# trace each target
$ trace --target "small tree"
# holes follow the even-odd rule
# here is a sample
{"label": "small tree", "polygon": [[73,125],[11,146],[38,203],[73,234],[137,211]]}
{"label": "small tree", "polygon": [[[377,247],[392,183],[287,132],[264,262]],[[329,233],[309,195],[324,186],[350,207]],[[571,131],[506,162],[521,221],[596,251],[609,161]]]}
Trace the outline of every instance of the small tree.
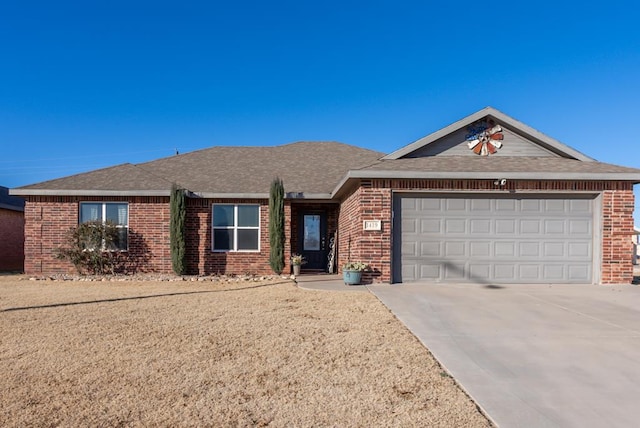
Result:
{"label": "small tree", "polygon": [[180,188],[174,183],[171,190],[170,197],[170,247],[172,262],[172,267],[175,273],[183,276],[186,272],[186,246],[185,231],[186,209],[186,199],[184,190]]}
{"label": "small tree", "polygon": [[281,178],[275,178],[271,184],[269,202],[269,225],[270,247],[270,265],[272,269],[276,274],[280,274],[284,268],[284,187]]}
{"label": "small tree", "polygon": [[112,222],[90,221],[68,229],[65,244],[56,250],[56,258],[70,261],[81,275],[86,273],[99,275],[108,274],[114,274],[120,262],[120,253],[117,249],[118,229]]}

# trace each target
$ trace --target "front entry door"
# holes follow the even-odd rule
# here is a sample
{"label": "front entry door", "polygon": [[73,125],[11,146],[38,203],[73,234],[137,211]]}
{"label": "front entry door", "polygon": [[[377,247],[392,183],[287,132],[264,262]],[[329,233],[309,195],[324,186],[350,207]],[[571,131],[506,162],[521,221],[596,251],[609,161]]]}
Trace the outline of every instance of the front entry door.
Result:
{"label": "front entry door", "polygon": [[326,270],[327,266],[327,252],[326,225],[326,214],[322,212],[304,212],[300,214],[299,224],[300,226],[298,247],[302,256],[304,257],[307,263],[301,267],[304,269],[311,270]]}

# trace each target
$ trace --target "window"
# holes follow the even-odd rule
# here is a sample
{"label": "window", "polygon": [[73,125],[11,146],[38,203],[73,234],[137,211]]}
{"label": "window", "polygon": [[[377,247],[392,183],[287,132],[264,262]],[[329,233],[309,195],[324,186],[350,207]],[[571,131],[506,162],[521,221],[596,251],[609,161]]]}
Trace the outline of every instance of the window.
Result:
{"label": "window", "polygon": [[259,251],[259,240],[260,230],[259,225],[260,209],[259,205],[247,205],[213,204],[213,251]]}
{"label": "window", "polygon": [[90,222],[91,221],[110,222],[114,224],[119,232],[115,242],[116,249],[126,251],[128,247],[128,203],[111,203],[87,202],[85,203],[80,203],[80,223]]}

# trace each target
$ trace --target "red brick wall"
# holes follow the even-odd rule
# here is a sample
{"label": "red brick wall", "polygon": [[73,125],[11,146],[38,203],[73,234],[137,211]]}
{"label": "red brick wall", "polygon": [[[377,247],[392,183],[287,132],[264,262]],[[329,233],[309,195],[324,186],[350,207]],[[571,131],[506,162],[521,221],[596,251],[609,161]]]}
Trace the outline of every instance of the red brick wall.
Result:
{"label": "red brick wall", "polygon": [[[25,272],[29,274],[63,272],[75,272],[69,263],[55,258],[55,251],[64,241],[66,232],[78,222],[79,201],[129,201],[129,267],[131,271],[172,272],[169,248],[169,197],[100,198],[70,197],[29,197],[25,209]],[[370,264],[373,271],[365,276],[365,281],[391,281],[392,222],[392,191],[416,190],[425,191],[438,191],[497,190],[492,180],[363,180],[361,186],[352,191],[342,202],[339,210],[329,210],[329,228],[338,223],[338,265],[357,260]],[[579,191],[600,193],[602,202],[601,283],[631,283],[632,273],[633,193],[631,184],[626,182],[569,182],[509,181],[501,192],[518,190],[541,191],[545,193]],[[260,252],[215,253],[211,251],[211,213],[213,203],[256,203],[256,200],[219,200],[194,198],[188,200],[187,227],[187,253],[189,274],[272,274],[269,264],[268,200],[260,200],[261,212]],[[297,244],[293,232],[297,228],[290,201],[285,201],[285,273],[290,271],[289,259]],[[382,231],[363,231],[363,220],[382,220]],[[296,206],[293,210],[297,213],[303,206]]]}
{"label": "red brick wall", "polygon": [[25,274],[52,273],[75,273],[75,268],[68,261],[56,259],[56,249],[63,245],[68,230],[78,224],[79,203],[85,201],[98,201],[105,202],[116,201],[129,203],[129,250],[127,254],[127,268],[131,272],[171,272],[171,261],[169,251],[169,197],[133,197],[129,198],[113,197],[27,197],[25,212]]}
{"label": "red brick wall", "polygon": [[[629,283],[633,280],[632,253],[632,245],[634,196],[631,183],[595,181],[588,182],[552,181],[523,181],[511,180],[503,187],[497,190],[493,180],[422,180],[380,179],[378,180],[361,180],[361,187],[356,189],[343,200],[339,218],[340,235],[339,240],[339,261],[340,265],[349,260],[359,260],[370,264],[374,271],[373,275],[368,275],[368,280],[387,282],[391,280],[391,263],[392,240],[391,233],[392,191],[483,191],[501,192],[518,191],[540,191],[545,193],[590,192],[602,195],[602,239],[600,244],[602,249],[601,272],[600,282],[604,284]],[[363,221],[368,219],[383,220],[382,232],[363,231]]]}
{"label": "red brick wall", "polygon": [[0,208],[0,271],[23,271],[24,265],[24,212]]}
{"label": "red brick wall", "polygon": [[[129,203],[129,250],[127,254],[127,272],[149,272],[172,273],[169,239],[169,226],[170,210],[168,197],[135,197],[129,198],[107,197],[31,197],[27,200],[26,213],[25,272],[30,274],[47,273],[74,273],[75,269],[70,263],[56,258],[55,252],[64,242],[67,231],[78,223],[79,203],[83,201],[120,201]],[[268,200],[260,200],[260,252],[237,252],[215,253],[211,251],[211,219],[213,203],[256,203],[256,200],[218,200],[193,198],[187,200],[187,258],[188,274],[273,274],[269,264]],[[285,202],[285,273],[290,271],[289,262],[291,251],[290,231],[291,225],[291,204]]]}
{"label": "red brick wall", "polygon": [[633,212],[634,208],[634,195],[632,190],[608,190],[603,192],[602,201],[602,284],[613,284],[630,283],[633,278],[633,267],[632,263],[633,253],[633,243],[631,237],[634,232]]}
{"label": "red brick wall", "polygon": [[[263,275],[274,274],[269,264],[270,248],[268,221],[269,213],[268,200],[220,199],[189,199],[187,215],[187,264],[189,273],[210,275],[223,274],[258,274]],[[238,204],[247,203],[260,205],[260,252],[212,252],[212,207],[213,203]],[[283,272],[286,273],[290,271],[289,261],[291,253],[291,203],[285,200],[285,267]]]}
{"label": "red brick wall", "polygon": [[[363,186],[358,188],[346,198],[341,207],[339,217],[339,243],[338,262],[340,267],[349,261],[361,261],[369,264],[370,270],[363,275],[363,282],[368,283],[375,281],[391,281],[391,220],[392,198],[391,189],[374,189]],[[382,226],[381,231],[363,231],[363,222],[367,220],[382,220]]]}

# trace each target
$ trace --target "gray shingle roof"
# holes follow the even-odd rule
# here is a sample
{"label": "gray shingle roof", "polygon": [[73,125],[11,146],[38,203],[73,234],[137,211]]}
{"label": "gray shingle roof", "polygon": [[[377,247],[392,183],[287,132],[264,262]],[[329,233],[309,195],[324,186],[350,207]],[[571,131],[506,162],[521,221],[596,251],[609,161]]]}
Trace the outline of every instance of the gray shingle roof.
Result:
{"label": "gray shingle roof", "polygon": [[[345,184],[361,178],[495,179],[499,178],[539,180],[620,180],[640,183],[640,170],[598,162],[579,152],[493,109],[488,107],[388,155],[374,151],[336,142],[300,142],[271,147],[241,147],[219,146],[139,164],[125,164],[27,186],[11,190],[14,195],[99,195],[103,196],[152,195],[168,195],[173,182],[203,197],[267,197],[271,181],[276,177],[283,179],[286,193],[303,193],[305,198],[330,198],[338,195]],[[449,156],[443,155],[408,158],[403,157],[474,121],[487,116],[493,117],[519,130],[534,143],[553,149],[558,156],[537,157],[479,156]]]}
{"label": "gray shingle roof", "polygon": [[168,195],[172,181],[193,192],[205,196],[234,194],[239,195],[267,195],[272,180],[277,176],[283,179],[286,192],[298,192],[326,197],[351,168],[359,168],[370,165],[382,157],[383,153],[335,142],[299,142],[273,147],[214,147],[134,165],[125,164],[27,186],[16,189],[19,194],[55,194],[61,191],[65,194],[79,194],[122,195],[132,192],[148,195]]}
{"label": "gray shingle roof", "polygon": [[[111,193],[117,195],[127,191],[141,191],[150,194],[156,193],[161,194],[167,194],[171,186],[171,182],[149,171],[128,163],[111,167],[43,182],[18,188],[18,191],[33,190],[38,194],[55,194],[62,190],[66,194],[72,194],[77,191],[79,195],[91,195],[86,191],[92,191],[104,195]],[[25,195],[30,192],[21,192]]]}

